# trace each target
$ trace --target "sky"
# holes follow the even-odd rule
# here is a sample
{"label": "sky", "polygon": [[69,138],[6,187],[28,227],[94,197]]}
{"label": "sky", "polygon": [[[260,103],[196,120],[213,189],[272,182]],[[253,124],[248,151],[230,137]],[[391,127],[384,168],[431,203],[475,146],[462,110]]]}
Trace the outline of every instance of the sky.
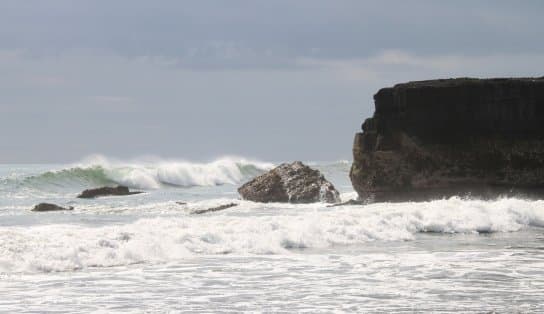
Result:
{"label": "sky", "polygon": [[372,96],[381,88],[407,81],[449,77],[544,76],[544,43],[542,39],[544,1],[436,1],[252,0],[142,1],[138,0],[22,1],[0,0],[0,163],[57,163],[78,161],[89,155],[98,154],[122,159],[149,156],[205,162],[223,156],[241,156],[267,161],[319,161],[350,160],[353,137],[364,119],[372,115],[374,108]]}

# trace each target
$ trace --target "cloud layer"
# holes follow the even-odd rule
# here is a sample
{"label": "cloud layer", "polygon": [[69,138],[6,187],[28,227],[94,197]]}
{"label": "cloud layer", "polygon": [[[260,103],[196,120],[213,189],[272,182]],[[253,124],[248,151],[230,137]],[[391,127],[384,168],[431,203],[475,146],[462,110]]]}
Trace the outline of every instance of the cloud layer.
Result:
{"label": "cloud layer", "polygon": [[271,160],[306,159],[320,160],[349,159],[352,136],[358,129],[362,120],[373,112],[372,96],[379,88],[403,81],[446,77],[542,76],[544,67],[544,45],[539,35],[544,23],[541,17],[543,6],[538,0],[519,3],[496,1],[441,3],[434,1],[182,1],[165,1],[158,4],[148,1],[4,1],[0,4],[0,162],[35,162],[70,161],[96,152],[123,157],[148,154],[195,159],[209,159],[226,153]]}

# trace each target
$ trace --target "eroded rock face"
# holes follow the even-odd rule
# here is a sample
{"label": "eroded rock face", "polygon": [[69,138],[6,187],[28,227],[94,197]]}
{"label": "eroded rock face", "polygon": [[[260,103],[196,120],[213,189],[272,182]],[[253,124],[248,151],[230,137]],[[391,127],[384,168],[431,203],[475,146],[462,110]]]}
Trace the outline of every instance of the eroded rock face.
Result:
{"label": "eroded rock face", "polygon": [[41,203],[37,205],[30,211],[44,212],[53,211],[58,211],[73,210],[73,207],[67,207],[69,208],[62,207],[58,205],[49,203]]}
{"label": "eroded rock face", "polygon": [[242,198],[257,202],[279,202],[302,203],[311,203],[321,201],[331,203],[339,202],[339,193],[330,182],[326,180],[320,172],[305,165],[301,161],[297,161],[290,164],[285,163],[254,179],[241,186],[238,190]]}
{"label": "eroded rock face", "polygon": [[360,198],[381,201],[423,200],[447,196],[469,194],[480,197],[492,197],[505,194],[522,194],[533,197],[544,197],[544,78],[496,79],[469,79],[463,78],[405,83],[382,89],[375,96],[375,115],[363,122],[363,132],[356,134],[353,149],[354,160],[350,174],[351,181]]}
{"label": "eroded rock face", "polygon": [[142,193],[143,192],[133,192],[129,191],[129,188],[125,186],[119,186],[115,187],[104,187],[84,190],[81,194],[76,197],[81,198],[93,198],[103,196],[117,196],[130,195]]}

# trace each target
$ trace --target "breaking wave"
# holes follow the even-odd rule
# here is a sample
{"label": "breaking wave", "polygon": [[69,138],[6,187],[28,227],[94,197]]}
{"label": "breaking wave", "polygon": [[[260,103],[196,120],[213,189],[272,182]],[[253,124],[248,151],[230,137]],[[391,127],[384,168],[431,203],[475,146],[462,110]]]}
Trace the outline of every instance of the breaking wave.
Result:
{"label": "breaking wave", "polygon": [[258,162],[240,158],[223,158],[207,163],[195,163],[183,161],[154,160],[144,161],[124,162],[106,158],[102,156],[93,156],[80,163],[56,170],[49,171],[41,174],[26,177],[22,180],[22,184],[34,187],[54,186],[65,187],[79,187],[115,184],[120,184],[139,189],[157,189],[164,185],[169,185],[186,187],[193,186],[210,186],[228,184],[237,184],[270,169],[273,165],[269,163]]}
{"label": "breaking wave", "polygon": [[411,241],[421,232],[444,233],[465,233],[472,234],[500,232],[514,232],[529,227],[544,227],[544,201],[532,201],[517,199],[501,199],[494,201],[451,199],[419,203],[376,204],[365,206],[347,206],[334,209],[312,205],[270,204],[273,210],[267,210],[252,202],[242,202],[239,208],[206,215],[186,215],[164,217],[146,218],[120,225],[94,226],[63,224],[42,225],[31,228],[24,226],[0,227],[0,271],[62,271],[93,267],[105,267],[152,262],[164,262],[204,254],[291,254],[293,249],[313,248],[325,249],[340,245],[360,245],[370,241]]}

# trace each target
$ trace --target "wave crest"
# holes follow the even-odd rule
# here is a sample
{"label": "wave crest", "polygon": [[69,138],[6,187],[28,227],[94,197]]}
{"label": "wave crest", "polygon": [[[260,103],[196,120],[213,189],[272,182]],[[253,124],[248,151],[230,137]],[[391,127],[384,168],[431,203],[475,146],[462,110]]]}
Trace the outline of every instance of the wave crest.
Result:
{"label": "wave crest", "polygon": [[109,159],[102,156],[93,156],[80,163],[58,170],[53,170],[37,175],[25,178],[24,183],[35,187],[52,186],[71,187],[76,186],[91,186],[115,184],[120,184],[139,189],[157,189],[164,185],[169,185],[186,187],[195,186],[210,186],[228,184],[238,184],[271,168],[273,164],[253,161],[241,158],[227,157],[219,159],[209,163],[195,163],[183,161],[172,161],[160,160],[125,162]]}

